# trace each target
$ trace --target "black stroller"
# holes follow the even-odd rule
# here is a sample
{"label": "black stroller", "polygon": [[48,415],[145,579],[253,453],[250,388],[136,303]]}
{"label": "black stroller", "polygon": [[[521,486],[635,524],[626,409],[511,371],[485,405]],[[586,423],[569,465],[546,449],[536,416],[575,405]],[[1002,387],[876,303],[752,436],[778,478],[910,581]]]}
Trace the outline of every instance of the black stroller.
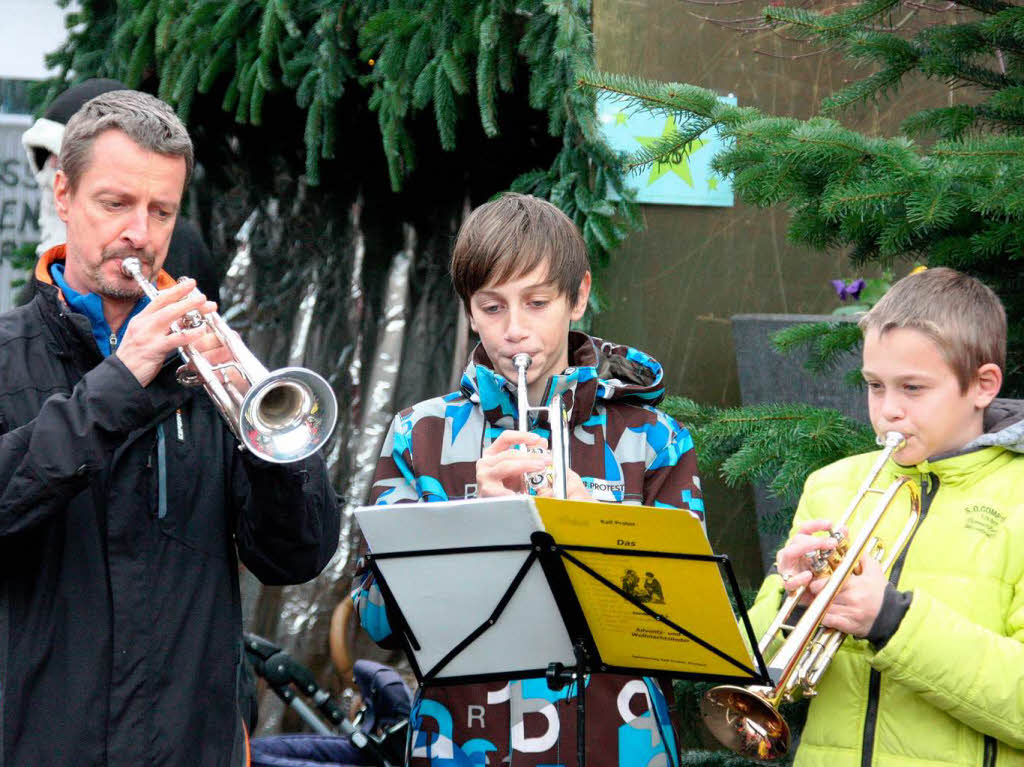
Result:
{"label": "black stroller", "polygon": [[266,680],[271,689],[313,730],[314,734],[292,734],[253,738],[251,742],[251,767],[354,767],[358,766],[393,767],[404,764],[411,700],[411,693],[402,678],[389,666],[361,659],[354,664],[353,674],[363,700],[363,706],[352,722],[348,720],[329,692],[318,686],[311,672],[279,647],[257,635],[245,633],[244,640],[246,655],[257,675]]}

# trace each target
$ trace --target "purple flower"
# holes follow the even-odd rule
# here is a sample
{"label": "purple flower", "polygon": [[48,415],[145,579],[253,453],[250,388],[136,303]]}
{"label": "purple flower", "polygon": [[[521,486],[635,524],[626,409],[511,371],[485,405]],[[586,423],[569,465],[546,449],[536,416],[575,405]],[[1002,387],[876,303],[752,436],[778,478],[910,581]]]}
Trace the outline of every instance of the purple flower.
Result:
{"label": "purple flower", "polygon": [[840,300],[845,301],[848,299],[858,300],[861,293],[865,286],[865,279],[857,279],[847,283],[842,280],[831,280],[831,282]]}

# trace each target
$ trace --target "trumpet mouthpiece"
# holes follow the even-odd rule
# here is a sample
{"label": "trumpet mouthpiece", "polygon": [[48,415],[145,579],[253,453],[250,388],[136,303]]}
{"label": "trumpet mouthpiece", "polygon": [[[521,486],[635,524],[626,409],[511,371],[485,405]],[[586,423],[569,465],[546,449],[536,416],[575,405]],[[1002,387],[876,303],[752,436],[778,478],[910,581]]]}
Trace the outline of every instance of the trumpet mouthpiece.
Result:
{"label": "trumpet mouthpiece", "polygon": [[898,432],[893,431],[885,432],[885,436],[879,434],[876,438],[876,444],[884,448],[897,448],[905,439],[904,435]]}
{"label": "trumpet mouthpiece", "polygon": [[129,257],[122,260],[120,268],[123,274],[128,277],[133,277],[136,272],[141,272],[141,264],[138,258],[133,257]]}
{"label": "trumpet mouthpiece", "polygon": [[528,369],[532,363],[532,359],[530,355],[525,353],[515,354],[512,361],[515,367],[524,370]]}

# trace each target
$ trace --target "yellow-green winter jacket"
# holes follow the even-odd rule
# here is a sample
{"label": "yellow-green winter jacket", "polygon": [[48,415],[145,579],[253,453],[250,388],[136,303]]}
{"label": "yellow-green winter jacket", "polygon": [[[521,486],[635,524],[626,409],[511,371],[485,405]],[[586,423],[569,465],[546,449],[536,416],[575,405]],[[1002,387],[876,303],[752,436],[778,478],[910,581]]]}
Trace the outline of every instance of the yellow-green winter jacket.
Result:
{"label": "yellow-green winter jacket", "polygon": [[[1016,442],[1024,443],[1024,420],[1000,435],[987,435],[980,440],[990,445],[907,469],[889,461],[874,487],[885,487],[900,474],[910,475],[922,491],[922,519],[901,562],[897,560],[890,578],[898,590],[912,593],[910,605],[894,633],[879,650],[866,641],[848,637],[819,685],[819,696],[812,701],[794,767],[905,767],[909,765],[990,765],[1024,767],[1024,456],[1009,448]],[[837,519],[853,499],[878,453],[854,456],[818,470],[808,478],[794,521],[794,529],[812,519]],[[773,573],[765,582],[750,613],[756,629],[763,632],[781,604],[782,579]],[[905,490],[901,500],[879,527],[883,541],[894,541],[908,516]],[[857,510],[850,528],[853,536],[879,497],[869,495]]]}

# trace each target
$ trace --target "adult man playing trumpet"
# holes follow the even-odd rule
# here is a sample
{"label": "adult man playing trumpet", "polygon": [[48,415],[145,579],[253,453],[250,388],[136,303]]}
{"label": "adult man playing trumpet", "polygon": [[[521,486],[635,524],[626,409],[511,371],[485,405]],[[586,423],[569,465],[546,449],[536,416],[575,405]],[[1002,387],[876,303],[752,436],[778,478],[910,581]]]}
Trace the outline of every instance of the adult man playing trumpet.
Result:
{"label": "adult man playing trumpet", "polygon": [[[245,736],[236,702],[236,679],[241,661],[237,557],[266,583],[295,583],[314,577],[333,555],[340,530],[335,498],[319,456],[285,466],[269,465],[241,451],[213,403],[200,391],[176,383],[177,348],[190,341],[222,357],[203,329],[171,334],[170,325],[191,310],[208,312],[216,308],[187,281],[177,285],[160,270],[193,160],[191,140],[169,106],[138,91],[115,91],[93,98],[67,123],[55,186],[56,209],[67,226],[67,243],[44,253],[36,269],[37,292],[31,303],[0,318],[0,765],[158,765],[186,767],[245,764]],[[119,266],[134,255],[163,292],[150,302]]]}
{"label": "adult man playing trumpet", "polygon": [[[884,465],[874,485],[882,490],[903,474],[921,487],[921,522],[887,574],[871,556],[861,558],[862,572],[850,576],[824,615],[823,624],[849,635],[820,680],[796,756],[796,767],[866,767],[870,765],[1024,765],[1024,503],[1021,492],[1024,468],[1024,418],[1019,403],[992,403],[1001,386],[1006,344],[1006,319],[998,297],[977,280],[949,269],[932,269],[903,278],[860,322],[864,333],[863,370],[872,424],[878,433],[899,432],[905,439]],[[759,629],[768,626],[784,595],[807,586],[806,603],[827,581],[812,578],[807,553],[835,547],[836,541],[820,534],[853,497],[877,456],[865,453],[829,465],[808,477],[789,542],[777,555],[776,566],[760,590],[750,616]],[[877,529],[884,545],[897,538],[910,510],[898,501]],[[869,497],[849,522],[854,536],[876,503]]]}
{"label": "adult man playing trumpet", "polygon": [[[385,441],[372,490],[372,503],[392,503],[498,496],[525,492],[524,475],[547,471],[551,454],[524,451],[522,447],[548,449],[547,421],[527,422],[528,432],[518,428],[518,355],[530,355],[525,374],[526,400],[534,407],[560,400],[568,412],[570,466],[565,476],[569,498],[678,508],[704,519],[693,444],[688,432],[654,407],[663,395],[661,365],[644,353],[568,330],[583,315],[589,294],[590,276],[585,246],[574,224],[552,204],[529,196],[510,194],[477,208],[461,226],[450,266],[456,291],[480,340],[468,363],[459,391],[418,404],[398,414]],[[485,753],[487,764],[540,765],[575,765],[575,703],[568,690],[550,692],[543,678],[427,689],[414,711],[413,765],[469,764]],[[663,694],[654,680],[595,674],[587,690],[589,763],[602,765],[677,764],[677,754]],[[362,623],[376,641],[386,641],[391,631],[378,587],[368,577],[354,594]]]}

